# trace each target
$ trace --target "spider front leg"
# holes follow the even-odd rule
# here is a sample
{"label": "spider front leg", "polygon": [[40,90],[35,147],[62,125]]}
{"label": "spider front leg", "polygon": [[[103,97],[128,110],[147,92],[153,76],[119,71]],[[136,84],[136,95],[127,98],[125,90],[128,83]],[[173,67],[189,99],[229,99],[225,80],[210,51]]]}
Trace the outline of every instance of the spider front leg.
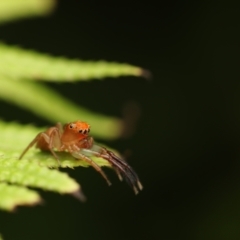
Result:
{"label": "spider front leg", "polygon": [[82,160],[88,163],[98,172],[99,172],[106,181],[109,186],[112,185],[110,181],[107,176],[99,165],[97,164],[90,158],[81,153],[80,154],[80,149],[76,146],[74,146],[74,151],[70,150],[71,154],[74,158],[81,160]]}
{"label": "spider front leg", "polygon": [[36,144],[36,147],[43,151],[46,150],[51,152],[54,157],[57,161],[60,166],[60,162],[58,157],[53,150],[55,146],[57,148],[58,148],[60,143],[60,135],[59,128],[57,127],[51,127],[53,128],[49,128],[46,132],[42,132],[37,135],[29,144],[22,153],[19,158],[20,159],[24,156],[29,149]]}
{"label": "spider front leg", "polygon": [[120,179],[121,181],[122,176],[133,189],[136,195],[140,190],[144,189],[143,188],[142,185],[137,175],[130,165],[129,165],[122,159],[110,151],[105,148],[101,147],[97,145],[93,145],[91,149],[81,149],[81,153],[82,153],[89,156],[94,156],[102,158],[108,161],[116,172]]}

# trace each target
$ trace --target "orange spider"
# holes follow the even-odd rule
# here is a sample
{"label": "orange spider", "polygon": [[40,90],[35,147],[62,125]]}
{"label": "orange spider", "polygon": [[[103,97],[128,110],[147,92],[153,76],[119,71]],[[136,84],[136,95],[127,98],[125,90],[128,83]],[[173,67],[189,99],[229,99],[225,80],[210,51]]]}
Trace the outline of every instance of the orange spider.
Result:
{"label": "orange spider", "polygon": [[143,188],[137,175],[133,169],[121,158],[105,148],[95,144],[93,138],[89,134],[90,130],[90,126],[88,123],[80,121],[74,121],[76,122],[67,123],[63,127],[61,123],[57,123],[55,126],[48,128],[45,132],[41,132],[33,139],[22,153],[19,158],[20,160],[28,150],[35,144],[38,149],[45,151],[50,151],[59,164],[60,166],[60,162],[58,157],[54,151],[55,148],[58,151],[66,151],[70,152],[73,157],[87,162],[97,171],[101,174],[103,178],[107,181],[108,185],[111,185],[111,183],[106,175],[100,167],[90,157],[94,156],[103,158],[108,161],[116,172],[120,180],[122,180],[122,176],[126,181],[133,189],[136,195]]}

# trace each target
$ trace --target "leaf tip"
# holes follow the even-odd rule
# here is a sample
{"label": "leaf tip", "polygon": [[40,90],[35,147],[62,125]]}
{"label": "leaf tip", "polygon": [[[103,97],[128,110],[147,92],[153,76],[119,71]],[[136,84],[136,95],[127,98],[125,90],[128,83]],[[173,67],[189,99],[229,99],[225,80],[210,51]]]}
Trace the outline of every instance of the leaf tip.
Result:
{"label": "leaf tip", "polygon": [[139,75],[150,81],[152,78],[152,74],[149,70],[145,69],[140,69],[140,74]]}
{"label": "leaf tip", "polygon": [[33,207],[38,205],[42,205],[44,204],[44,200],[43,199],[39,197],[39,198],[34,201],[30,202],[22,203],[17,203],[14,205],[12,205],[10,209],[7,210],[14,213],[17,212],[18,208],[23,206],[28,207]]}
{"label": "leaf tip", "polygon": [[80,201],[82,202],[86,202],[87,199],[83,192],[79,189],[80,190],[75,191],[71,193],[70,194]]}

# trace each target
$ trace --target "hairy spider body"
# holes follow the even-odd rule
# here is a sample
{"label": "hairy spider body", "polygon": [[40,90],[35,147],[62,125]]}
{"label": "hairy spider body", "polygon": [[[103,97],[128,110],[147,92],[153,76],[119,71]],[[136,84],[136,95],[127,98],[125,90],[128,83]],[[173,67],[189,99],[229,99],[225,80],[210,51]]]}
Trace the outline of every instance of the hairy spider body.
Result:
{"label": "hairy spider body", "polygon": [[61,123],[57,123],[56,126],[48,128],[45,132],[41,132],[33,139],[22,153],[19,158],[20,160],[24,155],[32,146],[36,144],[36,147],[43,151],[50,151],[59,164],[60,165],[59,159],[54,150],[55,149],[60,152],[61,151],[68,151],[74,158],[88,162],[93,168],[101,174],[103,178],[107,181],[108,185],[111,185],[111,183],[106,175],[101,168],[90,158],[93,156],[99,157],[104,159],[108,161],[116,172],[120,180],[125,179],[127,183],[131,186],[136,194],[141,190],[142,190],[142,186],[136,173],[124,160],[105,148],[95,144],[93,138],[89,134],[90,130],[90,126],[88,123],[80,121],[76,121],[63,125],[62,127]]}

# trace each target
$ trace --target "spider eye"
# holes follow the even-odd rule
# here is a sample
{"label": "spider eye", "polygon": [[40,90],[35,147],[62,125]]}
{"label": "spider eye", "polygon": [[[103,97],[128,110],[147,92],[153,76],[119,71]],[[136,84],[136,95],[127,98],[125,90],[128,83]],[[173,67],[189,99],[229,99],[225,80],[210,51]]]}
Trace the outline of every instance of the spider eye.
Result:
{"label": "spider eye", "polygon": [[82,133],[83,132],[82,128],[80,131],[79,129],[79,133]]}
{"label": "spider eye", "polygon": [[86,128],[83,132],[85,135],[87,132]]}
{"label": "spider eye", "polygon": [[90,128],[86,131],[89,133],[90,132]]}
{"label": "spider eye", "polygon": [[69,128],[71,128],[72,130],[73,126],[72,123],[71,125],[70,123]]}

